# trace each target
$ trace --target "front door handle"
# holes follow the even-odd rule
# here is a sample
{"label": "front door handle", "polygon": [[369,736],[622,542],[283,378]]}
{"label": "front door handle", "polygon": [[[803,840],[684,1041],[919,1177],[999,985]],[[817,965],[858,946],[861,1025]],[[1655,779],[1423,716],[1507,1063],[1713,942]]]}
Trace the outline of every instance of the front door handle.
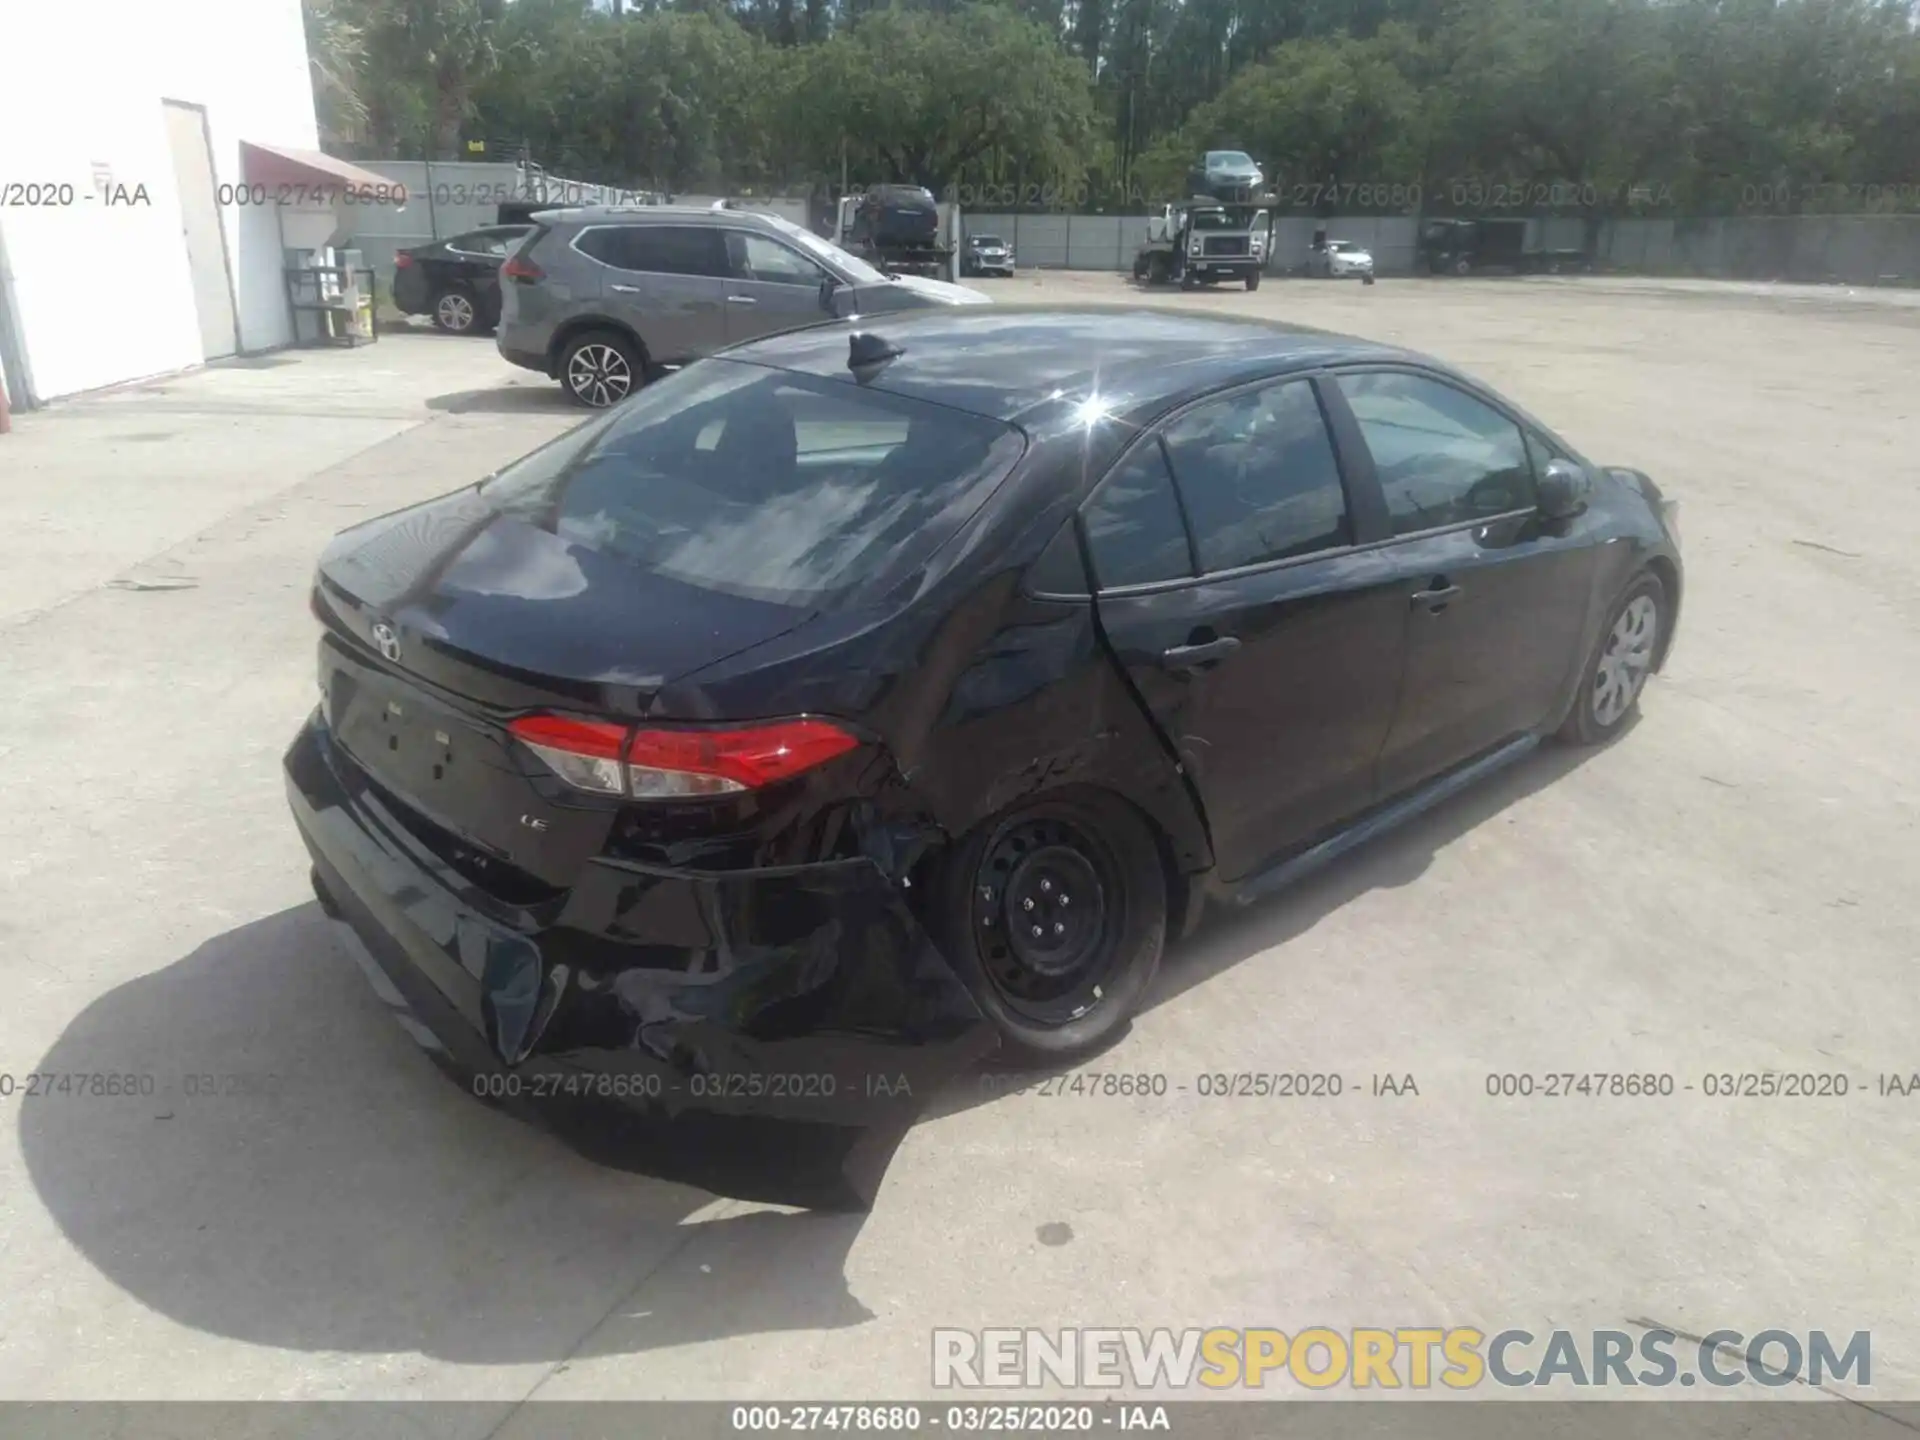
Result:
{"label": "front door handle", "polygon": [[609,287],[613,292],[621,294],[637,294],[641,293],[639,287],[629,285],[614,283]]}
{"label": "front door handle", "polygon": [[726,297],[727,303],[739,305],[753,305],[757,303],[754,297],[735,295],[730,295]]}
{"label": "front door handle", "polygon": [[1237,652],[1241,647],[1241,641],[1237,637],[1227,636],[1203,643],[1178,646],[1166,650],[1160,658],[1166,668],[1177,670],[1195,668],[1223,659]]}
{"label": "front door handle", "polygon": [[1410,602],[1413,606],[1425,606],[1432,612],[1436,613],[1461,594],[1461,589],[1458,585],[1436,582],[1433,586],[1411,593]]}

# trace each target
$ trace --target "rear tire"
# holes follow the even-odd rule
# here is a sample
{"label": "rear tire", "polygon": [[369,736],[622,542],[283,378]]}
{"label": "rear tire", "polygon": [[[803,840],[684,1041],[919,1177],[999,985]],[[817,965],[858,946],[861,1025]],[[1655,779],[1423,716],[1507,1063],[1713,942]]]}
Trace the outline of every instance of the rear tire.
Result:
{"label": "rear tire", "polygon": [[469,334],[484,328],[477,301],[473,295],[463,287],[451,286],[438,293],[432,303],[431,311],[433,322],[437,329],[450,334]]}
{"label": "rear tire", "polygon": [[1468,259],[1463,257],[1455,261],[1452,268],[1452,274],[1463,277],[1470,274],[1472,268],[1471,263]]}
{"label": "rear tire", "polygon": [[1616,601],[1585,664],[1572,706],[1556,734],[1565,743],[1590,746],[1607,743],[1622,733],[1638,710],[1639,701],[1663,643],[1670,612],[1664,585],[1652,571],[1638,573]]}
{"label": "rear tire", "polygon": [[933,889],[936,931],[944,953],[1001,1037],[1004,1057],[1020,1065],[1056,1064],[1095,1051],[1121,1033],[1150,988],[1163,950],[1167,920],[1166,880],[1157,845],[1146,823],[1130,805],[1108,792],[1075,788],[1020,805],[976,826],[942,861]]}
{"label": "rear tire", "polygon": [[592,409],[610,408],[638,390],[644,382],[644,358],[635,345],[624,336],[609,330],[592,330],[571,338],[563,350],[557,370],[563,388],[573,403]]}

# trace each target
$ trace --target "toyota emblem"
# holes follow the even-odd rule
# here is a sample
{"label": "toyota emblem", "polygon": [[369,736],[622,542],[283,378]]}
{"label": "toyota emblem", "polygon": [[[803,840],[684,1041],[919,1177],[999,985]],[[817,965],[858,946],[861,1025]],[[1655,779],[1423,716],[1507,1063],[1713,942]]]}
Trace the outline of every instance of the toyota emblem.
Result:
{"label": "toyota emblem", "polygon": [[372,637],[382,656],[390,662],[398,661],[401,651],[398,635],[390,625],[384,622],[376,622],[372,627]]}

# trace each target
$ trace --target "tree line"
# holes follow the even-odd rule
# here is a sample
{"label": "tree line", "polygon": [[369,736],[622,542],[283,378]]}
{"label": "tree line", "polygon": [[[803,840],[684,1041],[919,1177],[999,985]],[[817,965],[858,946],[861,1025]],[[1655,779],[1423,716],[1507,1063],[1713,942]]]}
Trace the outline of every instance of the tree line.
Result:
{"label": "tree line", "polygon": [[355,158],[442,159],[527,157],[567,177],[670,192],[814,193],[887,180],[1028,208],[1126,210],[1182,193],[1188,166],[1206,149],[1244,149],[1266,165],[1284,207],[1319,212],[1695,213],[1920,211],[1920,29],[1912,5],[1881,0],[476,0],[304,0],[317,106],[327,147]]}

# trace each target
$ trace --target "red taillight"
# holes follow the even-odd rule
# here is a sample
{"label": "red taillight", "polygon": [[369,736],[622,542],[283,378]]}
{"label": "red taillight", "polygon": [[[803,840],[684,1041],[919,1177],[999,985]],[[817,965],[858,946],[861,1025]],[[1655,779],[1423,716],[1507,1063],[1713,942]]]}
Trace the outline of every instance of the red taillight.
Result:
{"label": "red taillight", "polygon": [[743,728],[704,730],[639,730],[628,749],[628,778],[634,798],[664,798],[725,793],[758,788],[794,776],[858,746],[857,738],[831,723],[815,720],[797,720]]}
{"label": "red taillight", "polygon": [[508,728],[563,780],[577,788],[601,794],[618,795],[624,794],[621,759],[628,728],[612,723],[579,720],[556,716],[536,715],[513,720]]}
{"label": "red taillight", "polygon": [[503,277],[524,283],[532,283],[544,279],[544,271],[538,266],[518,254],[507,259],[499,271]]}
{"label": "red taillight", "polygon": [[410,253],[403,251],[395,253],[394,264],[396,269],[410,268],[415,263],[414,258]]}
{"label": "red taillight", "polygon": [[792,777],[859,746],[858,738],[828,721],[805,719],[738,727],[682,730],[642,729],[631,732],[619,725],[553,716],[530,716],[512,722],[509,729],[563,779],[580,789],[641,799],[696,798],[752,790]]}

